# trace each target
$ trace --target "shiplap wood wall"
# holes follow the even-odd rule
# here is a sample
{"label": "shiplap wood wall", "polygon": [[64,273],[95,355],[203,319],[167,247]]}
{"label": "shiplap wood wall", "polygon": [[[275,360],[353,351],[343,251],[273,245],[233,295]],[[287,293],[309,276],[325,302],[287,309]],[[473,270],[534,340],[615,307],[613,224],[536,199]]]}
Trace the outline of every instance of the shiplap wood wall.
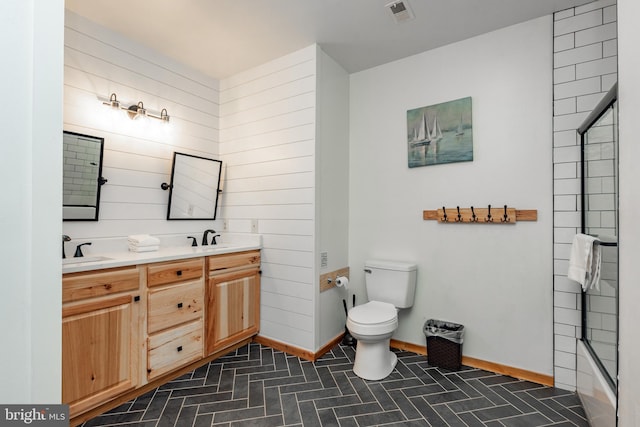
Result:
{"label": "shiplap wood wall", "polygon": [[[124,237],[131,234],[180,235],[189,232],[200,232],[216,224],[211,221],[166,221],[166,212],[169,193],[160,188],[161,183],[170,181],[171,163],[174,151],[218,159],[219,147],[219,82],[68,11],[65,16],[64,81],[64,130],[99,136],[105,138],[103,176],[109,180],[101,189],[100,217],[98,222],[64,222],[63,231],[77,241],[114,237]],[[116,93],[120,101],[129,105],[142,101],[147,109],[158,114],[165,107],[171,119],[168,125],[152,118],[144,122],[129,119],[123,111],[114,113],[100,102],[100,98],[108,98],[111,93]]]}
{"label": "shiplap wood wall", "polygon": [[[76,241],[94,241],[140,233],[180,236],[213,227],[222,231],[224,217],[228,232],[241,233],[259,232],[263,237],[261,316],[261,335],[309,350],[316,348],[317,294],[314,265],[316,174],[316,70],[317,46],[312,46],[219,82],[184,66],[68,11],[65,26],[65,130],[105,137],[103,176],[109,181],[102,189],[99,222],[64,222],[64,232]],[[226,178],[217,221],[165,221],[168,192],[160,190],[160,183],[170,181],[171,161],[174,151],[222,159],[226,166]],[[142,124],[121,114],[115,114],[100,102],[114,92],[126,106],[143,100],[145,108],[157,112],[166,107],[172,119],[168,126],[154,119]]]}
{"label": "shiplap wood wall", "polygon": [[258,231],[263,237],[261,292],[261,335],[305,349],[314,349],[315,331],[314,242],[316,110],[316,46],[313,45],[220,82],[220,154],[227,165],[225,191],[223,195],[222,216],[227,219],[230,232],[251,232],[251,223],[257,223]]}

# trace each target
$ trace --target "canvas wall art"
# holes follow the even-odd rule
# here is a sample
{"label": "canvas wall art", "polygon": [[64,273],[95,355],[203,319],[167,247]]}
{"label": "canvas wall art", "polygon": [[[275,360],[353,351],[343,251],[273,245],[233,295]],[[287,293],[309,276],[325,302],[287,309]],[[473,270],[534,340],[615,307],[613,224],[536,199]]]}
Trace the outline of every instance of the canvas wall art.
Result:
{"label": "canvas wall art", "polygon": [[473,161],[472,102],[471,96],[464,98],[424,107],[413,109],[407,111],[407,130],[408,164],[409,168],[449,163]]}

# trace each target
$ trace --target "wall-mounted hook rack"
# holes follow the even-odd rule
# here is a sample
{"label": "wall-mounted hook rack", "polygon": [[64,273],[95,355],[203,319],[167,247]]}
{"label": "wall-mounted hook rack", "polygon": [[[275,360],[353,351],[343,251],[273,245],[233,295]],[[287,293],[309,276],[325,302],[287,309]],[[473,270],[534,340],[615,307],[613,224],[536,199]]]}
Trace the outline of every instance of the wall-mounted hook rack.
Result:
{"label": "wall-mounted hook rack", "polygon": [[[537,210],[521,210],[503,205],[502,209],[492,208],[492,204],[484,208],[480,208],[471,206],[468,208],[461,208],[458,206],[455,208],[447,208],[443,206],[441,209],[433,210],[423,210],[423,220],[436,220],[442,223],[475,223],[498,224],[514,224],[518,221],[537,221]],[[454,215],[455,221],[450,221],[451,215],[447,214],[448,211],[457,213]]]}

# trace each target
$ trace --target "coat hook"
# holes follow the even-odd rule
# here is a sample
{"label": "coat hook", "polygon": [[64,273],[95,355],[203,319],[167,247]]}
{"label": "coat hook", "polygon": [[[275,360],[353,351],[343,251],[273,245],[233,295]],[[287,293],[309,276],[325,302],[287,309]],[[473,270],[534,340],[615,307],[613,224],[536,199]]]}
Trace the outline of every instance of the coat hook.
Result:
{"label": "coat hook", "polygon": [[507,210],[507,205],[504,205],[504,214],[502,219],[501,222],[510,222],[510,218],[508,217]]}
{"label": "coat hook", "polygon": [[457,206],[457,217],[456,222],[461,222],[462,220],[461,214],[460,212],[460,208],[461,207]]}
{"label": "coat hook", "polygon": [[443,205],[443,216],[442,221],[444,222],[448,222],[448,220],[446,212],[446,209]]}
{"label": "coat hook", "polygon": [[491,205],[488,205],[488,210],[487,219],[486,217],[485,222],[493,222],[493,219],[491,215]]}
{"label": "coat hook", "polygon": [[472,214],[472,219],[471,217],[470,222],[477,222],[478,220],[475,213],[473,206],[470,207]]}

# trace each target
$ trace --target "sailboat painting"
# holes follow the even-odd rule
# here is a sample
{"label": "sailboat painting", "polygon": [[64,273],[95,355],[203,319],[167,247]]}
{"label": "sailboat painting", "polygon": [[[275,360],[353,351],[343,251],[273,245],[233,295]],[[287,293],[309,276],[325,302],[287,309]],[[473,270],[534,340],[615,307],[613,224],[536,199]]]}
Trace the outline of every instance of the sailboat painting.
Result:
{"label": "sailboat painting", "polygon": [[408,164],[409,168],[447,163],[473,161],[472,106],[472,97],[467,97],[451,101],[414,109],[407,111],[407,130]]}

